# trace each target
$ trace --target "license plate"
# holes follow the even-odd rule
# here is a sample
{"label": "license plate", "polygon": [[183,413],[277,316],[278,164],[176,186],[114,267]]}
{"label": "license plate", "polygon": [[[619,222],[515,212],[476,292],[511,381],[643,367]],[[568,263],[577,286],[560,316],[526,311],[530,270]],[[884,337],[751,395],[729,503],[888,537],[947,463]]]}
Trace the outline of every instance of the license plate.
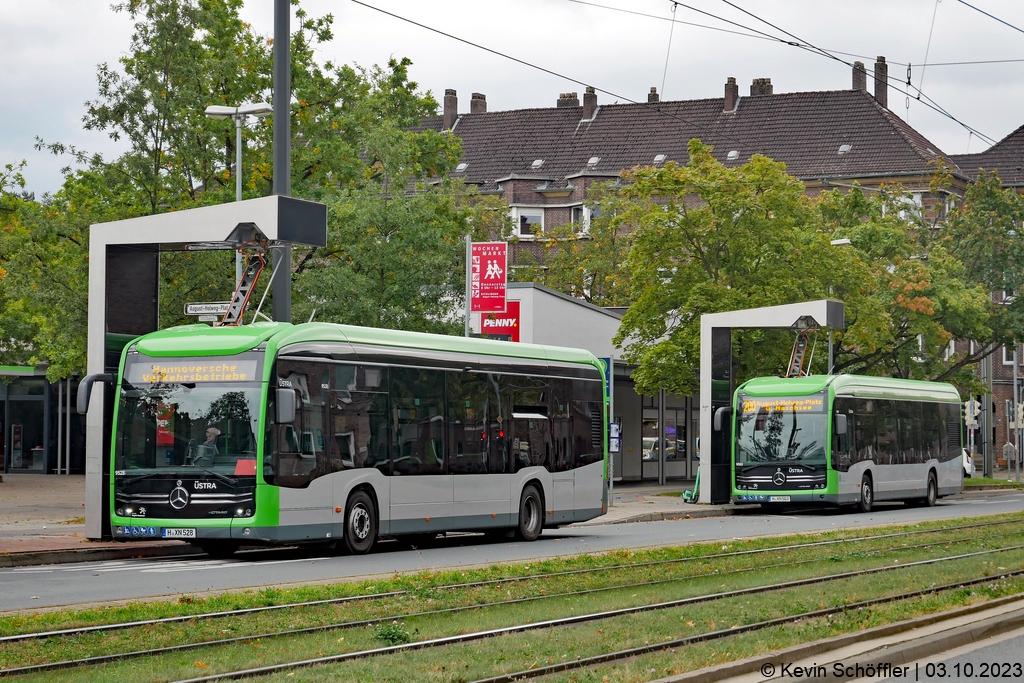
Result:
{"label": "license plate", "polygon": [[791,502],[791,497],[789,496],[769,496],[769,502]]}
{"label": "license plate", "polygon": [[165,538],[196,538],[196,528],[166,528],[162,530],[162,536]]}

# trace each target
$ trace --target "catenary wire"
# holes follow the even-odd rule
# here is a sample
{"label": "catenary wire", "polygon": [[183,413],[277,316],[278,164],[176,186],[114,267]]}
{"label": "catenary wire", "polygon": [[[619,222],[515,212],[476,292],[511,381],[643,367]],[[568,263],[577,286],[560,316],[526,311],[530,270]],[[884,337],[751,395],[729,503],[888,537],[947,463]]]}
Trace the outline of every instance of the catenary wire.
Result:
{"label": "catenary wire", "polygon": [[957,0],[958,2],[994,20],[1019,32],[1024,33],[1022,29],[973,5],[970,4],[964,0]]}

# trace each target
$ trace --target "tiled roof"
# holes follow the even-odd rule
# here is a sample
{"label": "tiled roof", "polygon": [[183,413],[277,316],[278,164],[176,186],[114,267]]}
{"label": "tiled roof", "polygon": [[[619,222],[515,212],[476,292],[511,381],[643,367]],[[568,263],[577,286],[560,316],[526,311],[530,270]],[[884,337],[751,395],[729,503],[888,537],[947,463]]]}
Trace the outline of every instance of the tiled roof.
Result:
{"label": "tiled roof", "polygon": [[[461,114],[453,132],[464,141],[461,162],[468,164],[460,176],[492,189],[496,180],[511,176],[550,177],[552,185],[565,184],[573,175],[616,175],[621,169],[653,164],[656,155],[664,154],[667,160],[687,163],[687,142],[694,137],[714,146],[717,159],[730,166],[743,164],[756,152],[785,163],[789,173],[803,179],[848,179],[930,173],[942,151],[890,111],[882,107],[864,90],[839,90],[741,97],[734,112],[723,112],[724,98],[639,104],[601,105],[592,120],[581,120],[583,107],[564,107]],[[422,126],[441,130],[441,117],[425,120]],[[545,161],[540,168],[530,167],[537,158]],[[590,158],[598,156],[601,160],[588,168]],[[851,146],[844,154],[838,153],[842,144]],[[738,152],[735,159],[727,158],[731,150]]]}
{"label": "tiled roof", "polygon": [[1024,126],[1022,126],[984,152],[973,154],[951,155],[951,159],[967,177],[975,177],[980,169],[988,171],[997,171],[1004,186],[1024,187]]}

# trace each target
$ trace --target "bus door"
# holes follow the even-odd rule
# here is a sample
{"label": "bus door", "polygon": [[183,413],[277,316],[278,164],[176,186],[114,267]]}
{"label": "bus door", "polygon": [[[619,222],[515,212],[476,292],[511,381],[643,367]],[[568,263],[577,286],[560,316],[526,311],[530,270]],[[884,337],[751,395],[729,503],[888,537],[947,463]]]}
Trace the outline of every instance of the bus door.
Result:
{"label": "bus door", "polygon": [[448,372],[446,380],[449,440],[449,472],[453,475],[455,528],[506,527],[512,525],[511,494],[511,477],[506,449],[502,416],[502,386],[505,382],[501,376],[494,373]]}
{"label": "bus door", "polygon": [[453,478],[449,473],[445,443],[445,373],[440,370],[412,368],[390,368],[390,375],[393,436],[391,456],[390,499],[391,534],[445,532],[453,528]]}

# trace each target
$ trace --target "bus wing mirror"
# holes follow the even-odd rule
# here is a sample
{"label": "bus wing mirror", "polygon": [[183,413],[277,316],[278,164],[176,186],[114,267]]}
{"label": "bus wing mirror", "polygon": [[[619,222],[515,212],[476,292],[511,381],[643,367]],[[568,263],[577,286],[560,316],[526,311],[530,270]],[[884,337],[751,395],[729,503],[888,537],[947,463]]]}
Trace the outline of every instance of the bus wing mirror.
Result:
{"label": "bus wing mirror", "polygon": [[725,425],[730,419],[732,410],[728,407],[722,407],[717,409],[714,415],[713,422],[713,431],[720,432],[725,429]]}
{"label": "bus wing mirror", "polygon": [[77,412],[81,415],[86,415],[88,412],[93,386],[95,382],[114,382],[114,376],[108,373],[95,373],[88,375],[82,379],[78,387],[77,402]]}
{"label": "bus wing mirror", "polygon": [[275,422],[278,424],[289,424],[294,423],[296,416],[296,394],[293,389],[285,388],[278,388],[276,391],[276,409]]}
{"label": "bus wing mirror", "polygon": [[835,416],[835,426],[834,431],[836,435],[842,436],[847,434],[847,415],[838,413]]}

